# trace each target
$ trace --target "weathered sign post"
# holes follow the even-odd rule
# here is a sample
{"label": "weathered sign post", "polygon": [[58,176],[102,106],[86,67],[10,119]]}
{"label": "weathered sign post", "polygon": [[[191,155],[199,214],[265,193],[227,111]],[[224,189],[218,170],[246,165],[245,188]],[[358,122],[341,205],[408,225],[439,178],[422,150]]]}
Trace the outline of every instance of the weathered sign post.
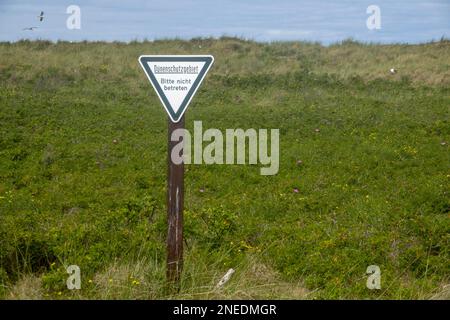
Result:
{"label": "weathered sign post", "polygon": [[213,56],[207,55],[143,55],[138,58],[140,63],[169,116],[168,123],[168,177],[167,204],[168,224],[167,247],[167,280],[172,284],[179,285],[183,263],[183,214],[184,192],[184,163],[177,164],[172,161],[171,152],[173,148],[180,141],[171,141],[172,133],[178,129],[184,129],[184,113],[212,64],[214,60]]}

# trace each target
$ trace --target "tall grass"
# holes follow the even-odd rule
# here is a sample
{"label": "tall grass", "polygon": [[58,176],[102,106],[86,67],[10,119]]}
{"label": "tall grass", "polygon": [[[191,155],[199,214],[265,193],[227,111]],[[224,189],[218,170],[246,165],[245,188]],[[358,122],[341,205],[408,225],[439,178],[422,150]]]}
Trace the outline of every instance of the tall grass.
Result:
{"label": "tall grass", "polygon": [[[327,47],[312,43],[291,42],[265,44],[231,38],[216,39],[172,40],[127,44],[117,43],[18,42],[0,44],[0,296],[4,298],[57,298],[148,299],[171,298],[372,298],[446,298],[449,269],[449,163],[450,42],[446,40],[422,45],[367,45],[349,41]],[[167,117],[136,60],[140,54],[202,54],[213,54],[216,62],[187,112],[186,126],[192,130],[194,120],[203,120],[203,128],[280,128],[280,170],[277,176],[261,177],[257,166],[190,165],[186,167],[185,224],[185,266],[180,293],[168,293],[165,282],[166,186],[166,139]],[[73,292],[66,288],[67,265],[79,264],[82,274],[82,290]],[[381,266],[382,290],[366,289],[366,267],[373,264]],[[230,267],[237,271],[223,289],[217,291],[214,286]],[[396,74],[389,73],[390,67],[399,70]]]}

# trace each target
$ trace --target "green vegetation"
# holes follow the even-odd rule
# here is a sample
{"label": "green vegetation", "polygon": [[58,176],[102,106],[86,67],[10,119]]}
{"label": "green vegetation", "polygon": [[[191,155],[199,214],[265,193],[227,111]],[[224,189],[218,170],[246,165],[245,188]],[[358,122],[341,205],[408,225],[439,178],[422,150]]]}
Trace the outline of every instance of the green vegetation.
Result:
{"label": "green vegetation", "polygon": [[[449,170],[450,42],[445,40],[423,45],[364,45],[350,41],[326,47],[311,43],[284,43],[262,44],[230,38],[183,41],[173,40],[138,43],[72,43],[26,42],[0,44],[0,298],[127,298],[136,299],[173,298],[382,298],[403,299],[448,297],[450,230]],[[261,176],[257,165],[188,165],[186,169],[185,222],[185,263],[181,292],[173,295],[165,290],[165,276],[167,116],[136,60],[140,54],[214,54],[215,63],[186,114],[186,127],[192,130],[194,120],[203,120],[203,128],[280,128],[280,170],[277,176]],[[69,291],[65,286],[67,265],[79,264],[82,274],[82,290]],[[373,264],[381,267],[382,290],[366,289],[366,267]],[[213,288],[229,267],[237,271],[221,291]],[[389,68],[397,68],[397,74],[389,74]]]}

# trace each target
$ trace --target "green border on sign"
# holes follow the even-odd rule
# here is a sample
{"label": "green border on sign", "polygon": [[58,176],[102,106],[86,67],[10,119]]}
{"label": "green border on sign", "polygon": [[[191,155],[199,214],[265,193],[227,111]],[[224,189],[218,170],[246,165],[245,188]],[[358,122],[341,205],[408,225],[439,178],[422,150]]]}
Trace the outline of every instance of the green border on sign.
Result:
{"label": "green border on sign", "polygon": [[[139,56],[139,61],[155,90],[156,90],[159,97],[170,117],[173,122],[178,122],[181,118],[198,88],[204,77],[208,71],[214,60],[213,56],[209,55],[199,56],[175,56],[147,55]],[[163,91],[154,74],[149,66],[149,62],[203,62],[205,63],[179,108],[177,112],[174,112],[174,110]]]}

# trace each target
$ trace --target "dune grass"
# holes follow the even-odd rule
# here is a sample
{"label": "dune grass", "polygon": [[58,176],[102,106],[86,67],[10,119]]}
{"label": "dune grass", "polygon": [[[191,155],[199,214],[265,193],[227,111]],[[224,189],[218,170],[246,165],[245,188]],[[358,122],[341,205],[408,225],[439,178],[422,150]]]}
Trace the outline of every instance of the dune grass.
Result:
{"label": "dune grass", "polygon": [[[367,45],[348,41],[327,47],[318,44],[297,42],[264,44],[230,38],[216,39],[170,40],[139,43],[66,43],[34,42],[0,43],[0,297],[7,299],[163,299],[182,298],[205,299],[221,298],[364,299],[411,299],[448,298],[449,264],[449,171],[450,41],[443,41],[420,45]],[[165,204],[167,116],[136,60],[140,54],[204,54],[215,55],[215,63],[186,113],[186,127],[192,131],[194,121],[203,120],[203,128],[280,128],[280,170],[277,176],[261,176],[256,165],[187,165],[185,185],[185,262],[180,293],[167,292],[164,279],[166,220]],[[66,288],[66,266],[73,264],[81,266],[82,290],[72,292]],[[368,290],[366,268],[373,263],[381,268],[382,290]],[[237,271],[220,291],[214,286],[230,267]],[[390,75],[390,67],[399,71]]]}

